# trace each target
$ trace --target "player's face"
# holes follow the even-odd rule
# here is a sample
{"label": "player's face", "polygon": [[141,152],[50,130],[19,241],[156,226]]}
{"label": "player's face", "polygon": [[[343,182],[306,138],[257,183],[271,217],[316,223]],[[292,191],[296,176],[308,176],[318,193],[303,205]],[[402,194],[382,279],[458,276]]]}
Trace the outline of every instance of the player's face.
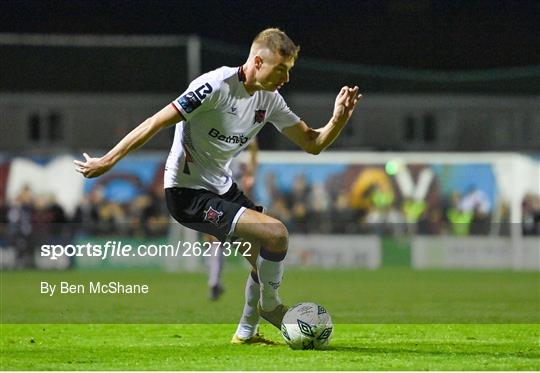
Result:
{"label": "player's face", "polygon": [[276,54],[269,55],[264,58],[261,57],[261,62],[256,77],[259,84],[264,90],[273,91],[280,89],[283,85],[289,81],[289,73],[294,65],[294,58],[290,58],[288,59],[276,53]]}

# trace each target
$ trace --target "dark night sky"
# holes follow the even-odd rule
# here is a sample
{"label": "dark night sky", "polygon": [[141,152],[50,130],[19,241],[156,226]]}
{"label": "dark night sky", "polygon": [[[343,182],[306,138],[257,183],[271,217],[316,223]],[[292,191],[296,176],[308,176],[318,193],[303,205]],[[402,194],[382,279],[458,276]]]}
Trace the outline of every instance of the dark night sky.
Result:
{"label": "dark night sky", "polygon": [[2,0],[0,4],[0,32],[142,34],[195,34],[240,45],[248,45],[257,32],[268,26],[277,26],[283,29],[302,46],[302,55],[364,64],[447,70],[494,68],[540,64],[540,1],[499,0],[439,1],[430,0],[354,1],[339,0],[325,1],[306,0],[230,1],[188,0],[184,1],[146,0],[90,1],[72,0],[68,1]]}

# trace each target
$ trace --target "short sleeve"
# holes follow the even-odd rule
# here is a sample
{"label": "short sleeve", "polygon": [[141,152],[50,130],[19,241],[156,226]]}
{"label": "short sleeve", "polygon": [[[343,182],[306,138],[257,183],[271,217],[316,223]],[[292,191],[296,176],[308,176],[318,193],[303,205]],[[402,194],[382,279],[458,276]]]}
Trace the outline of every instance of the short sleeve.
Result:
{"label": "short sleeve", "polygon": [[301,120],[287,105],[285,101],[281,95],[277,93],[276,98],[275,106],[267,120],[269,122],[275,126],[280,132],[285,128],[290,127],[300,122]]}
{"label": "short sleeve", "polygon": [[186,90],[176,99],[172,103],[176,109],[180,112],[185,119],[189,121],[193,117],[202,112],[210,110],[216,107],[216,104],[219,98],[219,81],[205,79],[205,74],[192,82]]}

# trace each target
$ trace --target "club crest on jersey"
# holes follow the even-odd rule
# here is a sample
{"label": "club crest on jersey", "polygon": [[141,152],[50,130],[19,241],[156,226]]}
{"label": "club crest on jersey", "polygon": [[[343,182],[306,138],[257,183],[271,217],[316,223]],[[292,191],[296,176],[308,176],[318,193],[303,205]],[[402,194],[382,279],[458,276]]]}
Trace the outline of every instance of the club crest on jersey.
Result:
{"label": "club crest on jersey", "polygon": [[204,215],[204,220],[209,222],[215,225],[218,225],[220,219],[223,214],[223,212],[222,211],[218,211],[214,209],[210,206],[207,210],[204,211],[205,217]]}
{"label": "club crest on jersey", "polygon": [[263,122],[265,119],[266,114],[266,110],[257,110],[255,111],[254,122],[252,123],[263,123]]}

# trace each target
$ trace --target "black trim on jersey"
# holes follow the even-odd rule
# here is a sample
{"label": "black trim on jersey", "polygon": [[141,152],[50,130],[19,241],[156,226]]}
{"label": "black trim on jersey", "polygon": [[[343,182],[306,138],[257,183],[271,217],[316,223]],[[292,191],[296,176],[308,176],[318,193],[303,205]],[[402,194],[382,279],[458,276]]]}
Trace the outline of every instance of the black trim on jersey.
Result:
{"label": "black trim on jersey", "polygon": [[246,81],[246,77],[243,68],[243,66],[240,66],[237,73],[239,81],[244,82]]}

